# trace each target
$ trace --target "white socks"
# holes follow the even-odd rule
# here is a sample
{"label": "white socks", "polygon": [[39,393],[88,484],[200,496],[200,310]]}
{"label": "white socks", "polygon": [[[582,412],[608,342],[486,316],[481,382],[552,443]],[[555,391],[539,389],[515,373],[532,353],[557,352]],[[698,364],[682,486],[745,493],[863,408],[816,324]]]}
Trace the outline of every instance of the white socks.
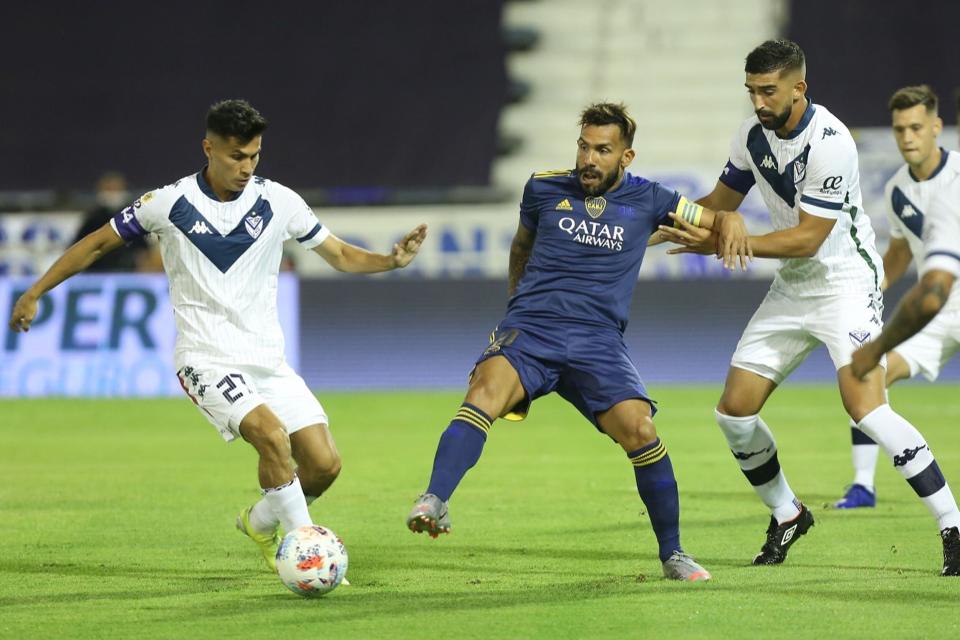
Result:
{"label": "white socks", "polygon": [[[278,521],[284,532],[289,532],[301,526],[313,524],[301,486],[299,479],[296,475],[290,482],[275,488],[263,489],[263,499],[252,508],[250,516],[251,524],[255,530],[264,532],[273,531]],[[271,511],[274,518],[268,517]]]}
{"label": "white socks", "polygon": [[851,451],[854,474],[853,483],[860,485],[875,493],[874,487],[876,467],[879,450],[879,446],[857,427],[857,423],[851,419],[850,423],[852,438],[852,447]]}
{"label": "white socks", "polygon": [[960,514],[955,500],[924,438],[910,423],[893,411],[887,403],[877,408],[862,419],[858,425],[861,430],[878,443],[892,460],[896,469],[901,473],[937,520],[939,529],[960,526]]}
{"label": "white socks", "polygon": [[786,522],[797,517],[800,513],[799,502],[787,483],[778,461],[776,445],[771,431],[758,415],[739,417],[728,416],[715,410],[716,419],[727,440],[728,444],[742,471],[760,498],[771,510],[778,523]]}

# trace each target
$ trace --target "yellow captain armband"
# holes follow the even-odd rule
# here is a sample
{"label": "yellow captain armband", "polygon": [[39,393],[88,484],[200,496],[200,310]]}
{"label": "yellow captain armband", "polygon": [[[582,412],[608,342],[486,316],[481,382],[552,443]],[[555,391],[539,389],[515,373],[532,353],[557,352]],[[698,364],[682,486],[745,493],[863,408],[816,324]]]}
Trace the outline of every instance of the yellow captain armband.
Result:
{"label": "yellow captain armband", "polygon": [[566,176],[571,174],[571,169],[559,169],[557,170],[552,170],[537,172],[534,173],[532,177],[535,178],[544,178],[551,177]]}
{"label": "yellow captain armband", "polygon": [[[699,226],[700,221],[704,210],[702,206],[690,201],[681,195],[676,210],[677,217],[695,226]],[[680,226],[679,220],[674,223],[675,228]]]}

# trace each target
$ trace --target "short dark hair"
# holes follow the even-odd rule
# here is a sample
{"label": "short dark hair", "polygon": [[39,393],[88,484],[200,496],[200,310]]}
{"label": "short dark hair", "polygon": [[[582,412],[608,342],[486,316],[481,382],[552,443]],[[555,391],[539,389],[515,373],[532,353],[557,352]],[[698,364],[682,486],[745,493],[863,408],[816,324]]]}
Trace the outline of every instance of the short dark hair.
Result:
{"label": "short dark hair", "polygon": [[636,126],[635,121],[628,115],[626,105],[622,103],[617,104],[602,102],[589,105],[581,113],[579,122],[580,126],[601,126],[614,124],[619,127],[622,139],[626,142],[628,148],[632,147]]}
{"label": "short dark hair", "polygon": [[889,100],[888,107],[890,111],[908,109],[918,105],[923,105],[928,113],[936,113],[938,108],[938,97],[931,87],[925,84],[903,87],[895,92]]}
{"label": "short dark hair", "polygon": [[798,70],[802,70],[805,65],[805,56],[799,45],[792,41],[784,39],[768,40],[759,45],[748,54],[745,61],[745,73],[757,74]]}
{"label": "short dark hair", "polygon": [[256,109],[245,100],[241,99],[229,99],[215,103],[209,108],[206,118],[206,130],[225,138],[234,137],[244,144],[263,133],[267,127],[267,121]]}

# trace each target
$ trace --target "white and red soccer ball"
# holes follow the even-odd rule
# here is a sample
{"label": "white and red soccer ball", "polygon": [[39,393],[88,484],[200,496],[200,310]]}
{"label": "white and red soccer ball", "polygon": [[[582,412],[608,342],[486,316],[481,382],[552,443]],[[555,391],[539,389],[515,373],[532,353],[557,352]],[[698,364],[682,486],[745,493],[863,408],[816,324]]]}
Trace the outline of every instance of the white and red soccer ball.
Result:
{"label": "white and red soccer ball", "polygon": [[347,552],[340,538],[328,528],[317,525],[306,525],[287,533],[281,541],[276,556],[277,571],[283,584],[293,592],[306,597],[314,597],[323,595],[335,589],[344,579],[348,565],[348,557]]}

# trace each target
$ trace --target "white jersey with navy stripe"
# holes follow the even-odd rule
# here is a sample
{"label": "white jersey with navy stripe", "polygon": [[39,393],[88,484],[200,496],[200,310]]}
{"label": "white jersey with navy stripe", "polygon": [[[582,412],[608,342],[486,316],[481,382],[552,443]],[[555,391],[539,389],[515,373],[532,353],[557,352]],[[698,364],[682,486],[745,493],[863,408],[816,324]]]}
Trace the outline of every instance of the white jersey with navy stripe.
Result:
{"label": "white jersey with navy stripe", "polygon": [[772,287],[791,296],[816,296],[878,292],[883,276],[881,259],[875,247],[875,236],[869,219],[863,210],[860,187],[858,156],[855,144],[846,126],[821,105],[810,102],[800,122],[787,138],[779,138],[775,132],[764,128],[755,115],[742,124],[731,145],[730,159],[719,180],[744,195],[756,184],[769,211],[772,225],[777,231],[798,226],[800,210],[812,215],[837,220],[834,228],[813,257],[782,259]]}
{"label": "white jersey with navy stripe", "polygon": [[[941,149],[941,162],[927,180],[918,181],[912,174],[908,165],[904,164],[885,185],[884,193],[891,238],[906,239],[919,274],[929,268],[926,264],[928,245],[936,245],[939,249],[948,251],[947,260],[937,259],[947,265],[945,270],[955,273],[956,267],[949,258],[949,253],[960,255],[960,241],[949,223],[951,217],[960,221],[960,196],[954,194],[952,203],[950,193],[960,181],[960,153]],[[948,217],[938,224],[943,230],[934,235],[928,230],[933,223],[930,215]],[[960,310],[960,295],[951,295],[948,307]],[[944,202],[932,210],[935,201],[939,195],[944,195]]]}
{"label": "white jersey with navy stripe", "polygon": [[221,202],[203,178],[203,171],[146,194],[114,217],[110,224],[125,241],[150,232],[157,236],[165,270],[168,276],[177,329],[174,359],[178,368],[188,360],[276,368],[284,361],[284,341],[277,312],[277,285],[284,241],[295,237],[305,249],[315,247],[329,237],[329,231],[319,223],[311,209],[295,192],[279,184],[256,176],[231,201]]}
{"label": "white jersey with navy stripe", "polygon": [[[932,197],[928,207],[922,233],[925,255],[920,267],[921,275],[933,270],[942,270],[960,278],[960,173],[953,172],[945,178]],[[954,285],[953,289],[957,290],[960,285]]]}

